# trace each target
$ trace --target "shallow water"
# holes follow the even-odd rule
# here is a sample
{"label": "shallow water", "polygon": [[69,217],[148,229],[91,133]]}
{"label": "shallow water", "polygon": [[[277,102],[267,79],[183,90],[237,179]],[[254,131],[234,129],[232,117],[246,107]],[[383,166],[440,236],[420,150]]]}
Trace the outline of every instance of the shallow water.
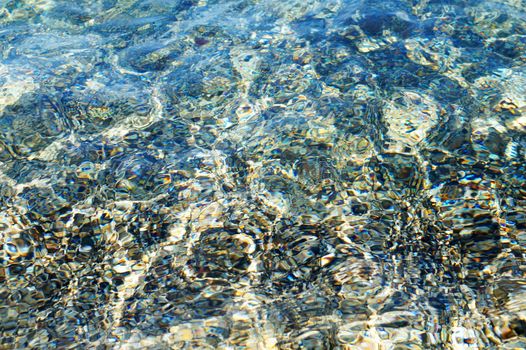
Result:
{"label": "shallow water", "polygon": [[482,1],[384,0],[243,0],[117,1],[0,0],[0,349],[14,349],[452,349],[526,349],[526,1],[517,0]]}

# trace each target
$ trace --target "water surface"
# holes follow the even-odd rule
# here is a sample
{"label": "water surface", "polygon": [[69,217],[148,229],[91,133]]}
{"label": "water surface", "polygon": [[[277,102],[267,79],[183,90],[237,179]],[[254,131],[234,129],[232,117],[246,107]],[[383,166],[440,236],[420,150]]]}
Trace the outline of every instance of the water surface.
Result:
{"label": "water surface", "polygon": [[478,1],[432,0],[240,0],[120,1],[0,0],[0,349],[480,349],[518,349],[526,347],[526,152],[526,2],[519,0]]}

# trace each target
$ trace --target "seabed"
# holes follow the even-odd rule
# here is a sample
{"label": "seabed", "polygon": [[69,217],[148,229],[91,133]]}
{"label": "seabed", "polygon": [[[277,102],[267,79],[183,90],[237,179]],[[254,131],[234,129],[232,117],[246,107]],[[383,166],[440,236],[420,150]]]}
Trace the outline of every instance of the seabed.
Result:
{"label": "seabed", "polygon": [[526,349],[526,0],[77,0],[0,0],[0,349],[322,349],[421,350]]}

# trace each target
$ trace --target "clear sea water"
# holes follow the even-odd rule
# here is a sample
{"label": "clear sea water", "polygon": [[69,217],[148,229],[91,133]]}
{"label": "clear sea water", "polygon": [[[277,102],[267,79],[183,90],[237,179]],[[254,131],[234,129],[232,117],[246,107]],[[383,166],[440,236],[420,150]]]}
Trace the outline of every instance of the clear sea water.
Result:
{"label": "clear sea water", "polygon": [[526,345],[526,4],[525,0],[173,0],[15,0],[0,0],[0,349],[453,349],[525,349]]}

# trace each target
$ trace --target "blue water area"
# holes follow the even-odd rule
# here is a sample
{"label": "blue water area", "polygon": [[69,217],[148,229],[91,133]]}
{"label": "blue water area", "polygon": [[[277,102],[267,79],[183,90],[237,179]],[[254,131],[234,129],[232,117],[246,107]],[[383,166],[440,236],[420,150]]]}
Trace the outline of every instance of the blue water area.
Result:
{"label": "blue water area", "polygon": [[526,349],[526,2],[522,0],[286,0],[89,0],[0,0],[0,349],[422,349]]}

